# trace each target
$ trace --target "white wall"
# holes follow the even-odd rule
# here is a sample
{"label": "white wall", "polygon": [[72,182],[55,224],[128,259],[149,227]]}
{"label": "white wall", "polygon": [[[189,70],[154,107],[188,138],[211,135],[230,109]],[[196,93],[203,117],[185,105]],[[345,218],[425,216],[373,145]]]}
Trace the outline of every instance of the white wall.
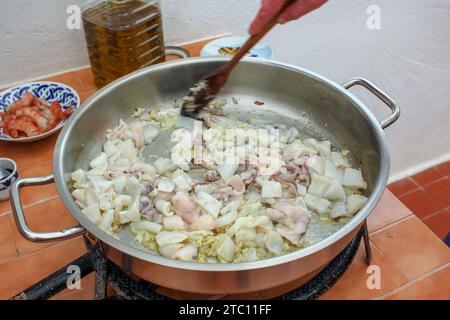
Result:
{"label": "white wall", "polygon": [[[323,8],[296,22],[276,28],[265,40],[273,46],[276,59],[304,67],[326,76],[340,84],[354,76],[363,76],[377,84],[392,96],[402,108],[402,115],[399,121],[386,131],[392,154],[392,173],[395,178],[450,157],[450,61],[450,0],[330,0]],[[70,31],[65,28],[66,9],[69,4],[81,4],[82,0],[1,0],[0,8],[0,87],[19,81],[86,65],[88,61],[82,31]],[[166,43],[175,44],[224,33],[245,34],[249,22],[257,10],[260,0],[162,0]],[[369,5],[378,5],[381,10],[381,30],[369,30],[366,26],[367,15],[366,10]],[[355,93],[381,118],[387,114],[386,108],[365,92],[355,89]]]}

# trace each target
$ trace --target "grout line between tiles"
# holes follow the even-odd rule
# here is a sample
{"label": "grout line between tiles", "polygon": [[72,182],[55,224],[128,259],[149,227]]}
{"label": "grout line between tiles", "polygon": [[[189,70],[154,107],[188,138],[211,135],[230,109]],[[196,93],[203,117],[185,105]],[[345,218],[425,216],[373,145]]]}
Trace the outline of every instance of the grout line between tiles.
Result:
{"label": "grout line between tiles", "polygon": [[[23,209],[27,209],[35,206],[45,202],[50,201],[61,197],[57,194],[47,198],[38,200],[27,205],[23,206]],[[0,217],[12,213],[12,209],[8,210],[10,211],[7,211],[0,213]]]}
{"label": "grout line between tiles", "polygon": [[417,277],[398,287],[386,293],[379,297],[375,298],[375,300],[380,300],[390,296],[403,290],[426,278],[427,277],[432,275],[443,270],[448,267],[450,267],[450,263],[441,266],[435,269],[429,271]]}
{"label": "grout line between tiles", "polygon": [[383,225],[378,227],[378,228],[369,231],[369,235],[372,235],[376,233],[382,229],[384,229],[400,221],[412,216],[416,216],[415,215],[412,211],[408,209],[409,213],[410,212],[408,215],[401,217],[400,217],[392,221],[390,221]]}
{"label": "grout line between tiles", "polygon": [[429,219],[433,217],[438,215],[439,214],[446,212],[448,212],[448,208],[444,208],[436,212],[426,216],[420,219],[422,221],[428,220]]}
{"label": "grout line between tiles", "polygon": [[55,242],[49,246],[45,247],[41,249],[25,253],[16,257],[16,259],[21,259],[47,250],[52,249],[58,246],[63,245],[68,242],[72,240],[76,239],[79,237],[81,237],[81,235],[73,238],[63,240]]}
{"label": "grout line between tiles", "polygon": [[415,214],[411,212],[412,213],[395,221],[376,230],[370,233],[369,235],[375,235],[389,228],[405,221],[408,219],[415,217],[420,220]]}
{"label": "grout line between tiles", "polygon": [[450,178],[446,176],[441,176],[441,177],[428,183],[424,184],[420,184],[410,177],[406,178],[408,179],[416,185],[417,187],[412,190],[406,192],[398,195],[397,194],[393,194],[398,198],[399,198],[410,194],[418,190],[422,190],[423,191],[430,195],[432,195],[427,192],[426,192],[425,187],[426,187],[436,182]]}
{"label": "grout line between tiles", "polygon": [[384,253],[381,249],[377,247],[375,243],[372,241],[370,241],[370,242],[376,251],[377,250],[378,252],[393,269],[397,272],[398,272],[405,282],[398,287],[396,288],[398,288],[408,283],[409,281],[405,275],[401,271]]}

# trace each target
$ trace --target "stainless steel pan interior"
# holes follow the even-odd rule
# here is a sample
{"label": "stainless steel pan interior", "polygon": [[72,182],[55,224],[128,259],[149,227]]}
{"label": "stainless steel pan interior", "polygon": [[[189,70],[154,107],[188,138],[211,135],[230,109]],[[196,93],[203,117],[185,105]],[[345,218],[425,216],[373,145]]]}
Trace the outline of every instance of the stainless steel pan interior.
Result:
{"label": "stainless steel pan interior", "polygon": [[[247,59],[238,65],[223,92],[224,97],[237,97],[239,104],[228,109],[242,119],[251,121],[294,125],[300,132],[319,139],[326,138],[339,148],[349,150],[356,165],[361,167],[365,179],[368,183],[369,200],[363,209],[344,226],[333,225],[332,235],[308,247],[289,254],[257,262],[230,264],[202,264],[176,261],[153,255],[137,245],[129,231],[122,231],[120,241],[104,233],[89,221],[81,212],[72,199],[68,185],[70,173],[79,168],[86,168],[93,157],[100,152],[105,132],[121,119],[129,119],[135,107],[160,107],[171,106],[174,100],[183,96],[194,83],[224,63],[226,58],[194,58],[165,63],[136,72],[118,80],[101,90],[86,102],[71,118],[59,136],[54,155],[54,179],[61,198],[80,226],[52,233],[36,233],[28,228],[20,204],[19,189],[24,186],[53,182],[52,176],[28,179],[21,179],[12,190],[12,202],[16,220],[23,235],[33,241],[48,241],[75,236],[86,230],[102,243],[108,256],[120,266],[128,271],[155,283],[179,290],[206,293],[229,293],[255,291],[270,288],[316,272],[325,265],[345,247],[374,208],[383,193],[389,174],[389,156],[382,127],[387,127],[399,117],[399,110],[395,103],[379,89],[364,79],[356,78],[342,86],[309,71],[293,66],[265,60]],[[346,89],[361,84],[392,108],[392,114],[380,124],[366,106]],[[323,227],[319,223],[312,226],[316,233],[323,231],[331,234],[330,226]],[[255,107],[254,100],[263,101],[265,105]]]}

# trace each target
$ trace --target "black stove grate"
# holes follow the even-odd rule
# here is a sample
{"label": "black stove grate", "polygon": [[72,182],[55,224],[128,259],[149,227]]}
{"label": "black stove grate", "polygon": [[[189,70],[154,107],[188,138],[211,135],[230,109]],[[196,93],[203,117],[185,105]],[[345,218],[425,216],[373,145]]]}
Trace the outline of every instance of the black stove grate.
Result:
{"label": "black stove grate", "polygon": [[[69,264],[79,266],[82,277],[95,271],[95,300],[112,299],[141,300],[168,300],[172,299],[157,293],[158,286],[143,280],[133,280],[123,271],[105,257],[100,249],[85,238],[85,241],[88,248],[88,253]],[[315,299],[329,289],[345,272],[353,260],[360,245],[362,239],[364,239],[366,252],[366,261],[369,266],[371,256],[366,223],[361,229],[356,236],[344,250],[318,274],[305,284],[298,288],[274,299],[279,300],[306,300]],[[49,298],[65,288],[68,277],[67,265],[11,299],[41,300]],[[116,291],[116,296],[108,296],[107,291],[108,284]]]}

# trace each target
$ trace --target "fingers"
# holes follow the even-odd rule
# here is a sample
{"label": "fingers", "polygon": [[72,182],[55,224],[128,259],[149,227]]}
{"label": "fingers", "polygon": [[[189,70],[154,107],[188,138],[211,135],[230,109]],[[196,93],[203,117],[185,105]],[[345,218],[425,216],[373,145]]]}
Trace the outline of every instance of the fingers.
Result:
{"label": "fingers", "polygon": [[308,13],[318,8],[324,4],[328,0],[298,0],[298,1],[291,5],[284,14],[280,17],[279,22],[279,23],[283,24],[289,21],[295,20]]}
{"label": "fingers", "polygon": [[251,25],[249,29],[249,34],[254,35],[261,31],[263,27],[270,19],[274,14],[276,12],[281,8],[285,0],[263,0],[262,5],[255,19]]}

